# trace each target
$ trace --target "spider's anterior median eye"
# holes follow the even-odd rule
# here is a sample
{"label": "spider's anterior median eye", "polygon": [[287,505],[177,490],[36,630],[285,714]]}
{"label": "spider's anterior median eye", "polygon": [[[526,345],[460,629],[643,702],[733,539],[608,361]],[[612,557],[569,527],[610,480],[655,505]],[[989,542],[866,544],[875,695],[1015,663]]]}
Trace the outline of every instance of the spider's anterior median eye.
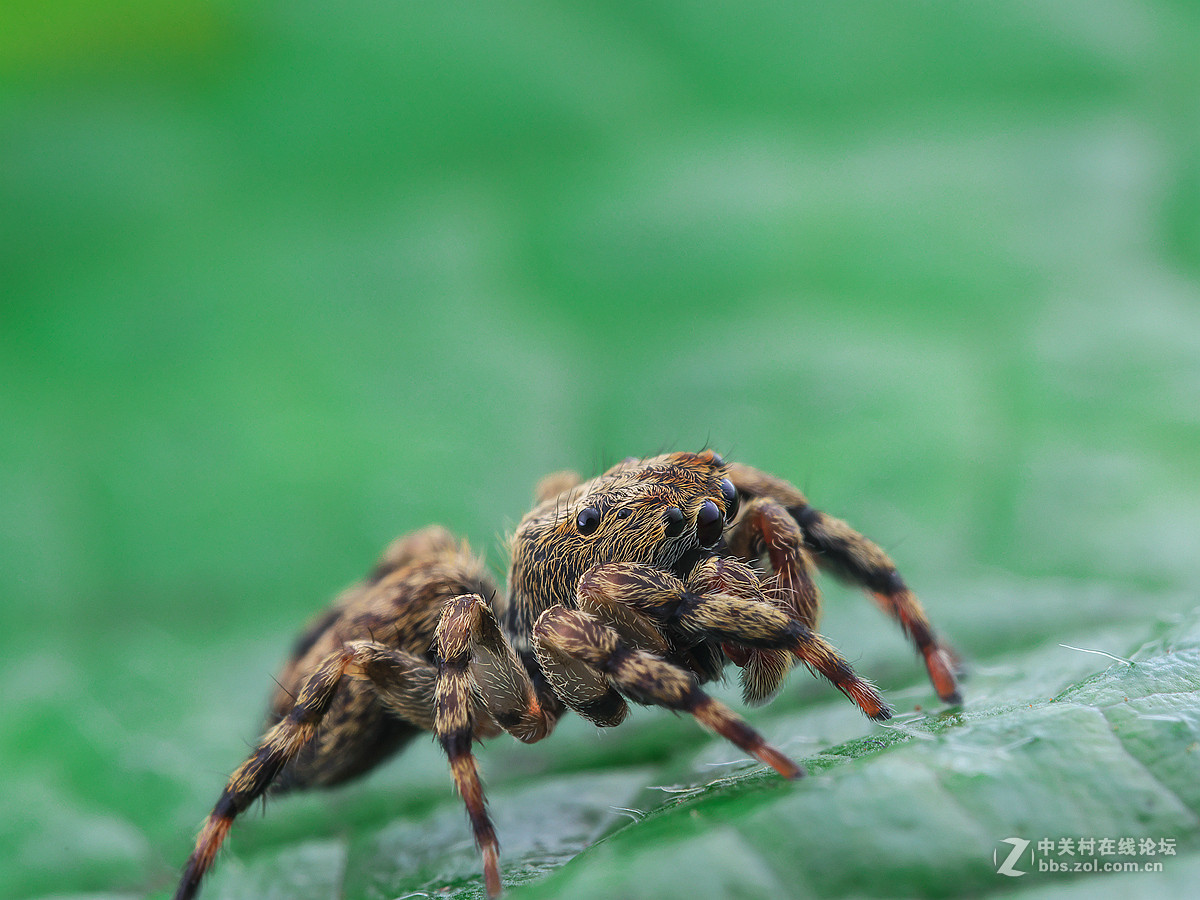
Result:
{"label": "spider's anterior median eye", "polygon": [[665,512],[666,532],[666,537],[675,537],[682,533],[685,522],[683,513],[679,508],[673,507],[668,507]]}
{"label": "spider's anterior median eye", "polygon": [[701,546],[708,548],[715,546],[721,537],[723,529],[723,522],[720,509],[714,501],[705,499],[697,512],[697,537]]}
{"label": "spider's anterior median eye", "polygon": [[588,535],[595,531],[599,524],[601,517],[599,511],[593,507],[587,507],[580,512],[577,518],[577,527],[580,534]]}
{"label": "spider's anterior median eye", "polygon": [[720,486],[726,509],[726,521],[731,520],[735,517],[738,510],[739,502],[739,495],[734,485],[727,477],[721,480]]}

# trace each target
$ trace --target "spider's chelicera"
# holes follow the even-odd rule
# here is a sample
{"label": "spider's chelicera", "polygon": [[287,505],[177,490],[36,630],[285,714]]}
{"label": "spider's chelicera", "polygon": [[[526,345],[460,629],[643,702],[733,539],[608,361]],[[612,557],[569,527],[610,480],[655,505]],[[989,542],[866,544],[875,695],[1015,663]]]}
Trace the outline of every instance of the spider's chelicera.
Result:
{"label": "spider's chelicera", "polygon": [[350,588],[300,636],[271,700],[269,727],[251,755],[232,776],[198,837],[175,897],[192,898],[236,816],[264,793],[337,784],[370,770],[423,730],[434,734],[445,752],[482,858],[488,896],[501,892],[497,839],[486,808],[472,743],[506,732],[527,743],[542,740],[569,709],[603,727],[622,722],[631,702],[684,712],[789,779],[804,771],[699,685],[717,678],[730,661],[739,667],[744,699],[752,705],[769,701],[796,659],[831,682],[874,720],[892,714],[880,695],[816,632],[820,599],[813,578],[816,566],[865,589],[900,625],[922,655],[935,691],[946,703],[959,703],[952,653],[935,636],[918,601],[883,550],[844,523],[813,508],[801,492],[784,480],[705,451],[626,460],[586,483],[570,472],[548,476],[538,487],[535,504],[512,535],[507,594],[501,594],[467,545],[436,525],[394,541],[366,580]]}

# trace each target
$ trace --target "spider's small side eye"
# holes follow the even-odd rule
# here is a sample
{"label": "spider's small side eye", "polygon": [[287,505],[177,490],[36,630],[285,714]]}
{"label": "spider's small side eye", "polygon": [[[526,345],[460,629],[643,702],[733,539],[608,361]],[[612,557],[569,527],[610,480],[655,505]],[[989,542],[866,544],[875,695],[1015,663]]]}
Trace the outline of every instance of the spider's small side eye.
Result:
{"label": "spider's small side eye", "polygon": [[597,528],[600,522],[601,518],[599,511],[594,507],[587,507],[580,512],[577,518],[577,527],[580,534],[584,535],[588,535],[594,532]]}
{"label": "spider's small side eye", "polygon": [[739,496],[735,487],[729,479],[725,478],[720,482],[720,487],[725,504],[727,521],[731,520],[736,516],[739,505]]}
{"label": "spider's small side eye", "polygon": [[682,511],[676,507],[668,507],[665,512],[666,530],[666,537],[673,537],[677,536],[683,532],[685,521]]}
{"label": "spider's small side eye", "polygon": [[619,519],[624,519],[629,517],[632,513],[632,509],[628,507],[623,507],[617,510],[616,517]]}

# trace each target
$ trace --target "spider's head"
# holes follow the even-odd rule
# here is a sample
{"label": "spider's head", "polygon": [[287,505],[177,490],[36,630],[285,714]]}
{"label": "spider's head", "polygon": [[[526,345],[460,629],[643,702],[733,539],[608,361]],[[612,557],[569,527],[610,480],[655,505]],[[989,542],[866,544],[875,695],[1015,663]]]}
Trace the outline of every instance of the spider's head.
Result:
{"label": "spider's head", "polygon": [[513,540],[513,585],[528,595],[539,594],[538,605],[559,602],[573,605],[573,592],[580,576],[591,566],[603,562],[639,562],[670,570],[692,552],[717,547],[726,528],[737,514],[738,494],[727,477],[724,460],[708,449],[700,453],[673,453],[642,460],[626,460],[597,477],[537,506],[519,526]]}
{"label": "spider's head", "polygon": [[586,485],[572,504],[575,529],[590,547],[594,562],[645,562],[669,569],[689,551],[714,548],[720,541],[726,526],[737,513],[738,494],[726,476],[724,459],[710,450],[699,453],[674,453],[649,459],[625,461]]}

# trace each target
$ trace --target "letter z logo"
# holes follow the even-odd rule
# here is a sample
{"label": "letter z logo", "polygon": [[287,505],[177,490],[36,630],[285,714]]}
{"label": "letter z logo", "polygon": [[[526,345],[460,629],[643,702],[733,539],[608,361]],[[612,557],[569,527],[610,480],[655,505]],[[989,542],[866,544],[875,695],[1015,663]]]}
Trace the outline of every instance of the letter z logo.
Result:
{"label": "letter z logo", "polygon": [[996,873],[1012,877],[1024,875],[1025,871],[1017,869],[1014,866],[1030,845],[1030,841],[1023,838],[1011,837],[1003,839],[1000,843],[1008,844],[1013,847],[1003,862],[999,862],[999,847],[993,851],[993,863],[997,866]]}

